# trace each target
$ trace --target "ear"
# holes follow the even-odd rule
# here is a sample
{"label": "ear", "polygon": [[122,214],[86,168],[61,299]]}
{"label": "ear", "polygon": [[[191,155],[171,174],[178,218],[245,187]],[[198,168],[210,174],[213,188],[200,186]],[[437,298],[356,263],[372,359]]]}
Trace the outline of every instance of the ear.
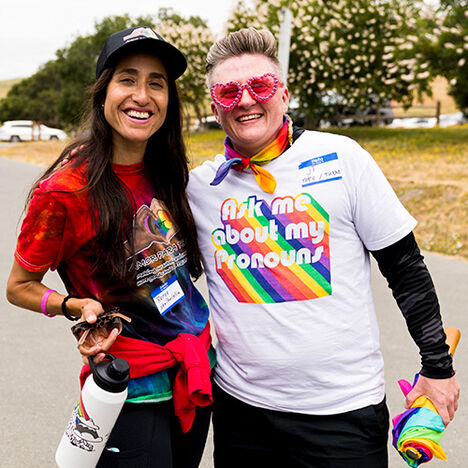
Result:
{"label": "ear", "polygon": [[286,113],[288,109],[289,105],[289,92],[287,88],[285,87],[282,88],[282,93],[281,97],[282,103],[284,107],[284,113]]}
{"label": "ear", "polygon": [[211,108],[212,112],[216,119],[219,125],[219,115],[218,110],[214,102],[211,102]]}

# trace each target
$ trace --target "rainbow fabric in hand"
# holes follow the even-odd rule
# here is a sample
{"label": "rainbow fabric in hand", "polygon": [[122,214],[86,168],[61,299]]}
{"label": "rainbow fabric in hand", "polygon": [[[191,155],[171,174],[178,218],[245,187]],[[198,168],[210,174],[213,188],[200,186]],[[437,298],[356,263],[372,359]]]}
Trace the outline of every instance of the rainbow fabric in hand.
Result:
{"label": "rainbow fabric in hand", "polygon": [[[442,419],[429,399],[423,395],[416,399],[411,408],[392,419],[393,427],[392,433],[393,437],[392,444],[409,466],[413,467],[417,467],[421,464],[429,461],[434,457],[444,460],[448,459],[440,446],[440,441],[445,429]],[[416,374],[413,385],[405,380],[398,381],[401,389],[405,396],[414,388],[420,374]]]}

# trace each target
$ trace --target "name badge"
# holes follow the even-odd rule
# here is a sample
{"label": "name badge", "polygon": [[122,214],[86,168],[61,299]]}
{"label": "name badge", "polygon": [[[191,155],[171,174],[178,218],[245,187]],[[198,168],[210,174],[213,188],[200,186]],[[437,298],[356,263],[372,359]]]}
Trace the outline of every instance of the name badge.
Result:
{"label": "name badge", "polygon": [[184,299],[184,293],[179,283],[175,274],[170,278],[170,279],[160,286],[152,291],[151,295],[161,315],[164,315],[178,303]]}
{"label": "name badge", "polygon": [[335,153],[331,153],[326,155],[314,158],[301,163],[299,166],[302,187],[318,184],[335,180],[342,179],[342,176],[337,154]]}

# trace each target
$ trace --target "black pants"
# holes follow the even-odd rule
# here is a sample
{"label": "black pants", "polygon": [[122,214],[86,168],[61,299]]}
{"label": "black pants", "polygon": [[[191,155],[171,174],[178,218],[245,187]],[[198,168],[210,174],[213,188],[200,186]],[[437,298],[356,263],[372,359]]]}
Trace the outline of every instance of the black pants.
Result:
{"label": "black pants", "polygon": [[174,414],[173,403],[171,399],[167,402],[134,404],[130,403],[125,404],[116,422],[97,467],[104,468],[198,468],[202,456],[208,432],[211,411],[211,407],[197,408],[194,423],[189,433],[183,434],[179,423]]}
{"label": "black pants", "polygon": [[379,404],[336,415],[318,416],[267,410],[246,404],[229,395],[215,385],[213,416],[215,453],[214,451],[215,468],[256,468],[260,467],[277,468],[384,468],[388,467],[387,452],[387,441],[389,425],[389,416],[385,399]]}

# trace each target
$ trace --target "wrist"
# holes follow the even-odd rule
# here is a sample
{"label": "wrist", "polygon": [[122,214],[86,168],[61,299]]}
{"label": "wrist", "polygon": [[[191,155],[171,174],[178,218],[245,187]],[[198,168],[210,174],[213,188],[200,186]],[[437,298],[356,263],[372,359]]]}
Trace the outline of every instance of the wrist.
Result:
{"label": "wrist", "polygon": [[456,374],[452,366],[446,368],[442,368],[423,366],[420,372],[420,375],[432,379],[447,379]]}
{"label": "wrist", "polygon": [[79,314],[77,316],[76,313],[76,309],[72,307],[69,301],[72,299],[79,299],[78,296],[72,295],[67,295],[63,300],[61,304],[62,315],[63,314],[68,320],[74,321],[78,321],[81,316],[81,312],[79,308],[78,310]]}

